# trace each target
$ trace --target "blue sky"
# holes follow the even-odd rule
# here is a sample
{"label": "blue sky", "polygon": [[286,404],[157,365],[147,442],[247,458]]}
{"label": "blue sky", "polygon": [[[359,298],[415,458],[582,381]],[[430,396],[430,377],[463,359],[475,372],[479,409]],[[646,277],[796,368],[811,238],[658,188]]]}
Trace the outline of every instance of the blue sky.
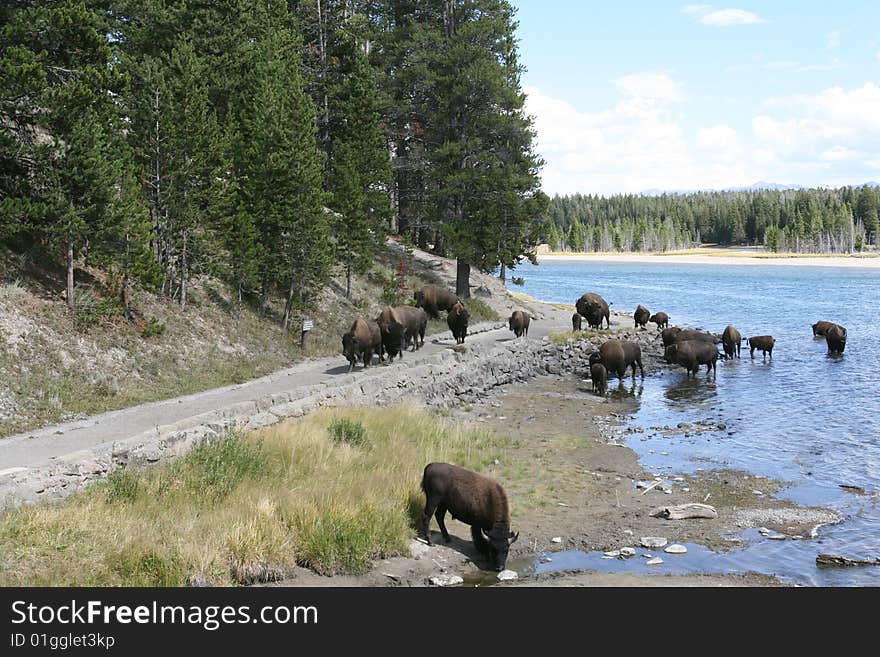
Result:
{"label": "blue sky", "polygon": [[838,0],[833,3],[812,0],[699,4],[660,0],[616,3],[570,0],[512,0],[516,8],[528,112],[535,116],[539,151],[546,161],[542,176],[546,193],[620,193],[659,189],[703,189],[750,185],[760,180],[809,186],[856,184],[880,179],[880,2]]}

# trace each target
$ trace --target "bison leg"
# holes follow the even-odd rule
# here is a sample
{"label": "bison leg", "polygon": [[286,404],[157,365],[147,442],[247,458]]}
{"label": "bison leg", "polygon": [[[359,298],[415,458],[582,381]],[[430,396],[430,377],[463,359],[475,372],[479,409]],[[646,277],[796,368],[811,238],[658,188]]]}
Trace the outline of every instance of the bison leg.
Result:
{"label": "bison leg", "polygon": [[444,505],[439,505],[436,510],[434,516],[436,518],[437,522],[442,534],[443,538],[446,542],[450,542],[451,538],[448,532],[444,522],[446,513],[447,513],[447,509]]}
{"label": "bison leg", "polygon": [[433,515],[439,504],[440,499],[437,497],[426,497],[426,504],[423,515],[422,522],[422,532],[428,545],[432,545],[429,528],[430,520],[431,516]]}

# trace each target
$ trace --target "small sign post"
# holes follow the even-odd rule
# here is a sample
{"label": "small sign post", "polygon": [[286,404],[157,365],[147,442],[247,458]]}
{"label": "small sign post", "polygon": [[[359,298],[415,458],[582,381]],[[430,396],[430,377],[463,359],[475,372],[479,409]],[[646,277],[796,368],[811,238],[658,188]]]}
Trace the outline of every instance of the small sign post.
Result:
{"label": "small sign post", "polygon": [[306,334],[314,328],[314,321],[308,318],[305,318],[302,323],[301,338],[300,346],[303,350],[305,347]]}

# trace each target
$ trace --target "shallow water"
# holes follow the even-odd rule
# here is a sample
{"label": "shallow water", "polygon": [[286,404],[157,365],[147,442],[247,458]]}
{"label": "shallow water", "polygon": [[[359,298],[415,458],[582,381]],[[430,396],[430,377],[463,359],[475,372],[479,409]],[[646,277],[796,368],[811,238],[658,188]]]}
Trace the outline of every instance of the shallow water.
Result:
{"label": "shallow water", "polygon": [[[603,560],[600,553],[565,556],[566,567],[672,572],[670,562],[687,572],[756,572],[776,575],[793,583],[818,586],[880,586],[880,567],[817,568],[815,554],[826,552],[861,558],[880,557],[880,495],[855,495],[839,485],[857,485],[874,494],[880,489],[880,323],[876,319],[880,290],[880,272],[874,269],[752,265],[742,266],[566,261],[546,261],[537,266],[524,263],[515,273],[525,278],[525,286],[509,286],[541,300],[572,304],[585,291],[597,292],[612,304],[612,310],[632,312],[638,304],[670,314],[670,325],[694,326],[719,333],[730,323],[745,337],[768,334],[777,338],[772,359],[750,358],[746,343],[740,360],[719,361],[717,378],[707,378],[704,367],[696,379],[688,379],[682,368],[647,377],[635,398],[639,404],[630,424],[645,427],[708,421],[727,424],[726,430],[684,436],[684,431],[668,437],[657,431],[627,436],[627,445],[638,452],[646,470],[686,475],[701,469],[734,468],[793,483],[779,494],[800,504],[828,507],[844,515],[842,524],[820,528],[817,539],[775,541],[747,531],[748,547],[719,556],[697,546],[683,557],[667,555],[662,566],[647,567],[632,560]],[[834,321],[849,329],[845,355],[828,357],[825,340],[812,337],[811,325],[820,320]],[[561,568],[554,555],[554,561],[536,568]]]}

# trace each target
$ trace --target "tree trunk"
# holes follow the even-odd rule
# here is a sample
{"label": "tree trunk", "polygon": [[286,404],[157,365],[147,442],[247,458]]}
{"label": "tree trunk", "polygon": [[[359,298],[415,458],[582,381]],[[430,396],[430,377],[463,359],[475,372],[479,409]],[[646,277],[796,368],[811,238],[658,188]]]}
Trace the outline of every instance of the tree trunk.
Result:
{"label": "tree trunk", "polygon": [[182,234],[183,240],[182,244],[181,263],[181,284],[180,307],[181,311],[185,310],[187,299],[187,281],[188,275],[187,252],[187,239],[188,235],[186,229],[184,229]]}
{"label": "tree trunk", "polygon": [[293,301],[296,290],[295,282],[292,279],[289,290],[283,318],[282,325],[285,331],[289,328],[292,315]]}
{"label": "tree trunk", "polygon": [[457,259],[456,286],[456,293],[459,298],[464,299],[470,298],[470,287],[469,282],[470,268],[470,264],[460,259]]}
{"label": "tree trunk", "polygon": [[506,282],[506,267],[504,263],[501,263],[500,268],[499,274],[499,278],[502,282]]}
{"label": "tree trunk", "polygon": [[67,246],[67,255],[66,259],[67,263],[67,305],[71,310],[75,310],[74,289],[74,248],[72,239],[69,239]]}
{"label": "tree trunk", "polygon": [[346,298],[351,299],[351,262],[349,261],[346,265]]}

